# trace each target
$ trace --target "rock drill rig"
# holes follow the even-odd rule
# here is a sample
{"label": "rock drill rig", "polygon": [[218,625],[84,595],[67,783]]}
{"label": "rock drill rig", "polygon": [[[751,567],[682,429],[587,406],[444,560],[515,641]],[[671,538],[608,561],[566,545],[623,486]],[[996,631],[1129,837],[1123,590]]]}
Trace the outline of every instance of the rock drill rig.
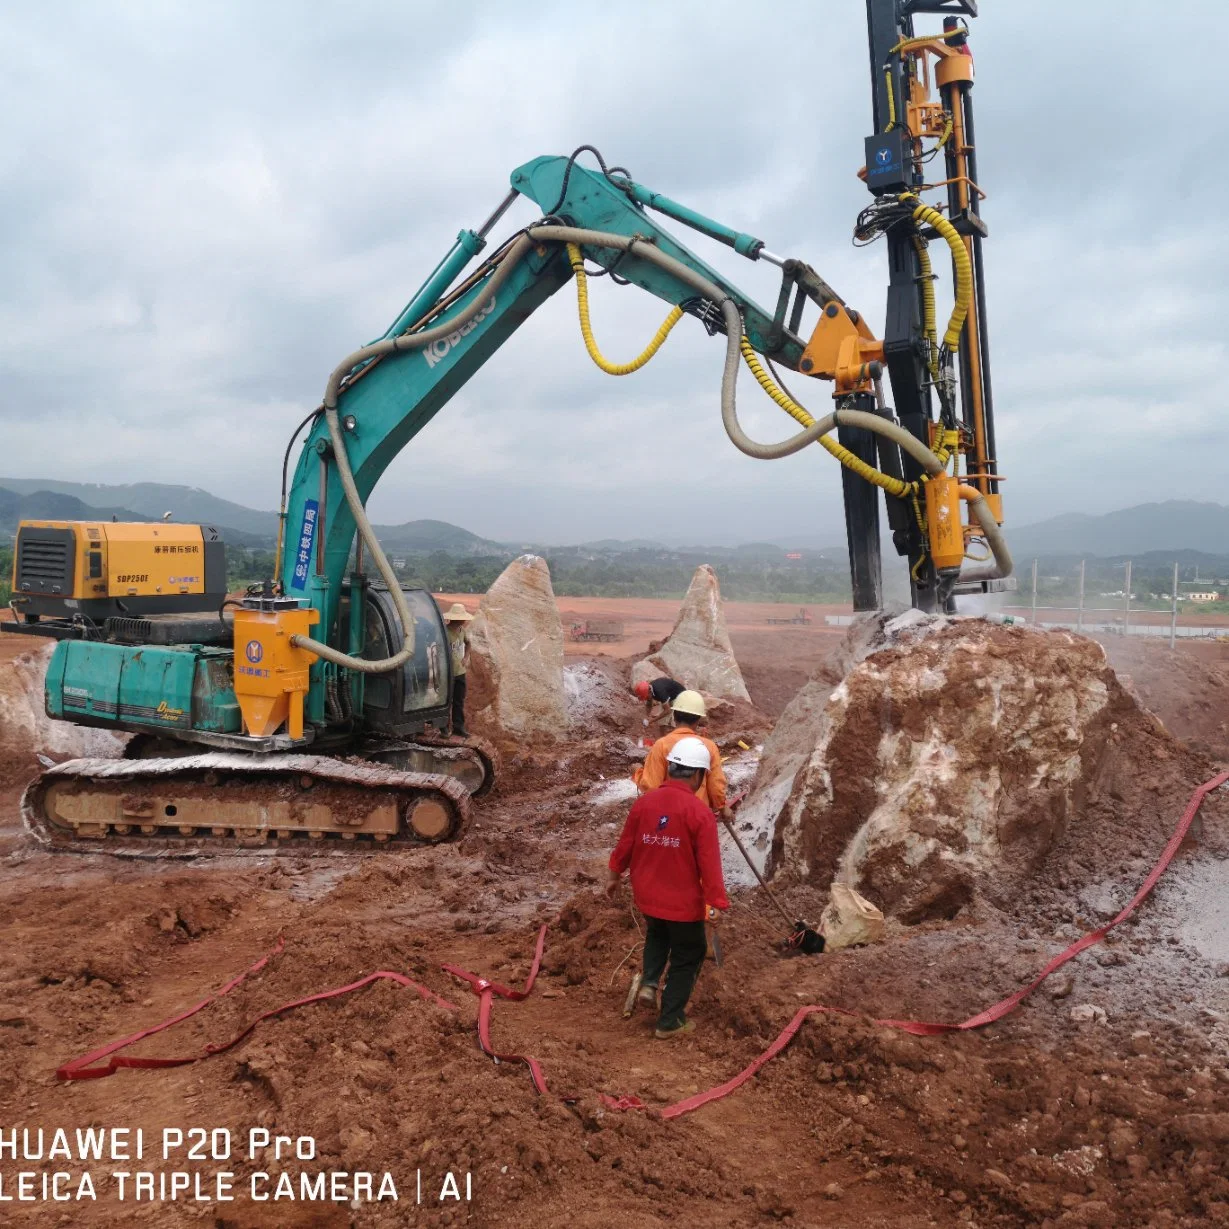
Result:
{"label": "rock drill rig", "polygon": [[[993,457],[977,205],[965,29],[949,16],[942,35],[916,37],[913,13],[975,13],[973,1],[868,0],[877,119],[863,175],[875,198],[857,219],[856,238],[887,237],[891,269],[887,336],[882,342],[811,267],[647,188],[586,145],[568,157],[541,157],[514,170],[508,195],[478,230],[466,230],[382,336],[343,358],[329,377],[321,404],[295,429],[284,457],[277,573],[254,593],[228,601],[223,542],[209,526],[30,521],[19,527],[14,569],[14,631],[55,638],[45,685],[51,717],[134,734],[125,760],[76,760],[51,767],[28,788],[23,805],[30,831],[55,848],[192,854],[239,847],[349,848],[455,839],[466,823],[470,797],[490,788],[494,766],[488,747],[449,735],[450,661],[439,610],[428,592],[403,590],[365,515],[366,500],[389,463],[547,297],[575,279],[583,340],[599,367],[620,376],[643,366],[684,316],[725,340],[720,413],[729,439],[744,453],[763,460],[789,455],[817,441],[843,464],[855,606],[879,605],[877,490],[884,491],[897,548],[908,557],[915,604],[944,609],[958,592],[989,586],[1009,573]],[[671,303],[670,314],[641,357],[622,365],[602,357],[589,324],[586,262]],[[776,310],[766,311],[657,224],[662,214],[781,272]],[[741,362],[803,429],[779,444],[749,439],[738,420],[734,384]],[[783,389],[779,368],[833,383],[834,408],[816,420]],[[940,338],[928,244],[947,245],[954,269],[953,311]],[[519,196],[543,211],[467,272],[493,228]],[[922,202],[923,171],[940,152],[946,162],[947,212]],[[970,568],[965,562],[971,540],[983,541],[994,563]],[[900,417],[886,403],[881,375],[887,367]],[[306,431],[295,470],[288,474],[295,441]],[[801,331],[808,307],[818,316],[808,336]],[[931,59],[940,98],[930,99]]]}

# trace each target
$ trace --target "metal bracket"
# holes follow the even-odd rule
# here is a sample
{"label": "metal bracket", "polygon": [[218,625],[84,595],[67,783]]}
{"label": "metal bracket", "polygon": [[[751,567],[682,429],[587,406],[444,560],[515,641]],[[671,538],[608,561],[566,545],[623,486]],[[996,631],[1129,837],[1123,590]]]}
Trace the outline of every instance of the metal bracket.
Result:
{"label": "metal bracket", "polygon": [[947,14],[958,14],[976,18],[978,14],[977,0],[901,0],[900,12],[902,16],[910,16],[920,13]]}

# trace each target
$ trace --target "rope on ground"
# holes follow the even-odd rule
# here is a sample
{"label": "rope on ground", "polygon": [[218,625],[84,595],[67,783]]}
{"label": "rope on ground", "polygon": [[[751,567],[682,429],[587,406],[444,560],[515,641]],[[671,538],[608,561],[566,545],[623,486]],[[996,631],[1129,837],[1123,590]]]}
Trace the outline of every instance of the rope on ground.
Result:
{"label": "rope on ground", "polygon": [[634,902],[629,907],[630,915],[639,937],[638,942],[630,948],[612,972],[608,984],[608,988],[613,988],[615,978],[626,962],[634,956],[643,946],[643,930],[637,917]]}

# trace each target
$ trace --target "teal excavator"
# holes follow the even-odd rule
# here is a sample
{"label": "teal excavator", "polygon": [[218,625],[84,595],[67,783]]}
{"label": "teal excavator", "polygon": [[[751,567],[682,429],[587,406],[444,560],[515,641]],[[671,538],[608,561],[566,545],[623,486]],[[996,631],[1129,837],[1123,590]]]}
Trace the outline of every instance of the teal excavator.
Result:
{"label": "teal excavator", "polygon": [[[843,464],[856,608],[879,604],[877,498],[883,490],[896,547],[908,560],[915,605],[946,610],[959,592],[986,591],[1010,573],[993,461],[987,450],[985,330],[972,340],[980,296],[980,252],[967,91],[973,74],[964,27],[949,16],[943,35],[914,36],[914,12],[976,12],[971,0],[870,0],[873,79],[884,118],[867,144],[866,181],[874,200],[857,220],[856,240],[888,236],[893,269],[885,340],[808,265],[648,189],[586,145],[567,157],[541,157],[514,170],[508,195],[478,230],[466,230],[382,336],[343,358],[328,378],[321,404],[295,430],[284,456],[277,574],[238,601],[226,598],[224,544],[210,526],[32,521],[20,526],[14,564],[14,631],[56,639],[45,683],[47,711],[53,718],[132,734],[124,759],[75,759],[49,768],[27,789],[22,805],[29,830],[52,848],[169,854],[282,846],[339,848],[451,840],[463,831],[473,798],[492,787],[494,756],[485,743],[449,734],[450,660],[440,612],[429,593],[403,589],[367,519],[365,502],[390,462],[539,306],[575,280],[583,341],[602,370],[621,376],[642,367],[685,318],[721,341],[720,418],[731,443],[747,456],[770,461],[818,443]],[[603,358],[589,325],[589,277],[647,291],[672,305],[665,321],[641,356],[620,365]],[[776,309],[767,311],[658,225],[662,214],[781,272]],[[801,427],[770,445],[749,438],[737,418],[736,377],[744,363],[758,383]],[[928,248],[938,243],[952,253],[953,309],[940,335]],[[832,409],[815,418],[785,389],[780,370],[831,383]],[[924,171],[941,151],[960,193],[945,210],[923,202]],[[488,235],[518,197],[534,202],[542,214],[483,257]],[[884,374],[910,414],[897,416],[884,396]],[[972,357],[979,393],[962,400]],[[297,438],[306,432],[292,476],[288,470]]]}

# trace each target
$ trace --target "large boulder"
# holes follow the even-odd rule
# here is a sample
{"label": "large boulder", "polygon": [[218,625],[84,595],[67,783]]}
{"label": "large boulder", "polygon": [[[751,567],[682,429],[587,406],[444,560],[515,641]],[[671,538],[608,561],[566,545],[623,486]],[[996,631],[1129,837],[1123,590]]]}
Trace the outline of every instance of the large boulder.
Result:
{"label": "large boulder", "polygon": [[729,640],[717,578],[712,566],[705,564],[696,569],[671,634],[656,652],[633,666],[632,684],[666,675],[684,683],[687,687],[720,698],[749,701],[750,697]]}
{"label": "large boulder", "polygon": [[15,657],[0,683],[0,785],[20,784],[30,779],[40,770],[39,754],[57,761],[87,757],[118,757],[128,736],[49,718],[46,713],[44,687],[47,665],[54,647],[50,641],[32,641],[36,648]]}
{"label": "large boulder", "polygon": [[1063,829],[1077,815],[1107,750],[1114,721],[1132,707],[1098,644],[1077,635],[911,613],[899,619],[869,619],[853,633],[850,670],[834,690],[825,678],[813,679],[787,708],[766,744],[753,793],[738,815],[745,840],[770,873],[786,873],[819,885],[847,882],[885,911],[908,922],[953,914],[978,892],[1001,904],[1039,866]]}
{"label": "large boulder", "polygon": [[478,732],[499,739],[523,740],[527,736],[560,738],[567,730],[563,666],[564,650],[563,631],[546,561],[529,553],[514,560],[489,588],[470,627],[470,648],[468,668],[467,722]]}

